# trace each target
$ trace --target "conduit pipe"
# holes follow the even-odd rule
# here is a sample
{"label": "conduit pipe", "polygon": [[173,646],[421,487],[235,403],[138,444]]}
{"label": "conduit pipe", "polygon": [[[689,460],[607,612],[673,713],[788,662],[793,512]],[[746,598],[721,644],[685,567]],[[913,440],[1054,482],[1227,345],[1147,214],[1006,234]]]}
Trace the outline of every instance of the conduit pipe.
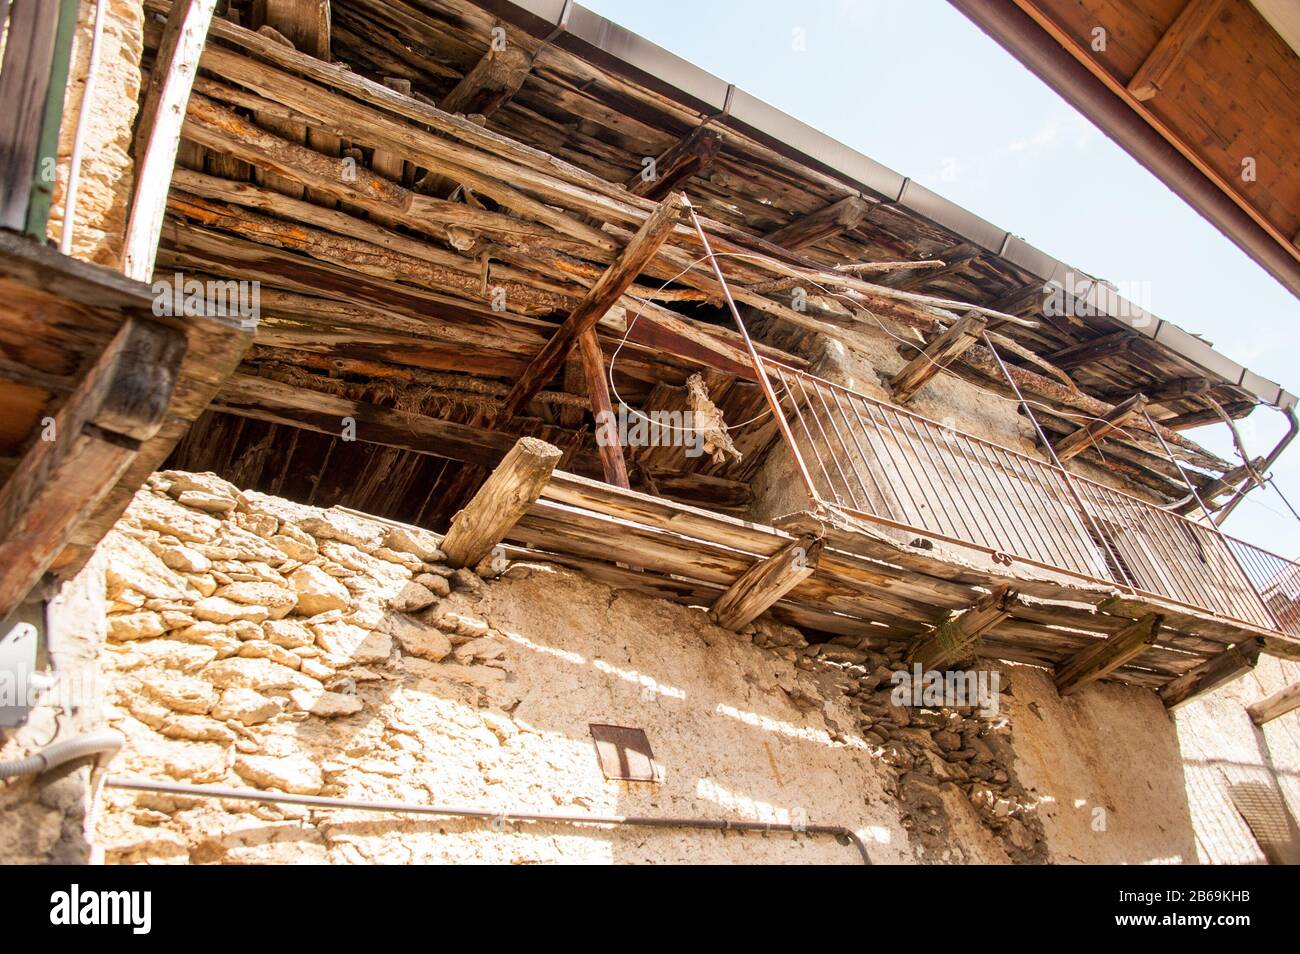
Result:
{"label": "conduit pipe", "polygon": [[97,756],[100,763],[105,763],[121,749],[124,740],[120,733],[106,729],[93,732],[65,741],[54,743],[41,751],[20,760],[0,763],[0,780],[24,776],[38,776],[69,762],[92,755]]}
{"label": "conduit pipe", "polygon": [[842,844],[852,844],[860,854],[863,864],[872,864],[867,849],[857,834],[847,827],[811,824],[802,826],[784,823],[684,817],[579,815],[525,811],[521,812],[427,805],[409,802],[365,800],[292,794],[257,790],[113,776],[104,781],[107,788],[209,798],[245,800],[262,803],[291,804],[317,808],[482,819],[502,824],[507,820],[562,824],[730,831],[781,832],[835,837]]}

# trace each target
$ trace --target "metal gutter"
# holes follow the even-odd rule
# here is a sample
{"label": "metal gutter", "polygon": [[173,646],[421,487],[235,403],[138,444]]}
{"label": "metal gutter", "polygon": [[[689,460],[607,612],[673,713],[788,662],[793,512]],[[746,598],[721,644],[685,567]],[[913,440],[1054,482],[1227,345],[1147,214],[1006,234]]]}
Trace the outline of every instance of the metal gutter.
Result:
{"label": "metal gutter", "polygon": [[[867,198],[893,203],[986,249],[1045,282],[1068,287],[1084,273],[842,143],[634,33],[569,0],[472,0],[475,4],[511,24],[626,79],[753,138],[782,155],[862,192]],[[1218,352],[1197,337],[1110,292],[1102,295],[1103,283],[1093,285],[1099,312],[1127,325],[1225,383],[1241,388],[1262,403],[1286,409],[1297,407],[1296,396]],[[1161,171],[1131,148],[1130,138],[1156,134],[1128,109],[1132,126],[1114,133],[1092,109],[1081,106],[1058,86],[1045,66],[1026,65],[1094,121],[1296,294],[1300,295],[1300,267],[1291,282],[1283,280],[1269,264],[1280,252],[1270,238],[1266,247],[1247,246],[1232,232],[1258,226],[1216,189],[1212,198],[1231,207],[1218,220],[1195,200],[1204,197],[1190,191],[1188,170],[1195,171],[1167,142],[1147,143],[1147,148],[1184,162],[1188,169]],[[966,8],[989,6],[977,0],[950,0],[1004,46],[1009,45]]]}

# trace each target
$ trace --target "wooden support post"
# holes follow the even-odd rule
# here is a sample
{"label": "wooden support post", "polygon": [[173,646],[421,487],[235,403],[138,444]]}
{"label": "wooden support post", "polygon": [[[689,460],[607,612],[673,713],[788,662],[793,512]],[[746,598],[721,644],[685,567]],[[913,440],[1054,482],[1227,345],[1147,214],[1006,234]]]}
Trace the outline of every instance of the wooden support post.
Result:
{"label": "wooden support post", "polygon": [[519,46],[506,40],[498,41],[494,35],[488,50],[475,65],[444,98],[438,106],[446,112],[490,116],[508,102],[518,90],[531,70],[532,58]]}
{"label": "wooden support post", "polygon": [[1189,0],[1171,26],[1160,39],[1128,83],[1127,89],[1134,98],[1140,101],[1150,100],[1166,85],[1181,60],[1203,35],[1222,5],[1222,0]]}
{"label": "wooden support post", "polygon": [[987,325],[987,319],[983,316],[973,312],[964,316],[931,342],[922,352],[918,354],[892,379],[892,392],[894,403],[904,404],[927,382],[979,340]]}
{"label": "wooden support post", "polygon": [[819,210],[801,217],[766,235],[767,241],[790,250],[797,250],[856,227],[865,217],[871,206],[868,201],[856,196],[848,196]]}
{"label": "wooden support post", "polygon": [[536,501],[562,455],[558,448],[536,438],[524,437],[518,440],[464,509],[456,514],[441,546],[450,564],[459,567],[477,565],[503,538]]}
{"label": "wooden support post", "polygon": [[1167,708],[1174,709],[1202,693],[1207,692],[1250,671],[1256,664],[1265,643],[1261,638],[1255,637],[1243,641],[1231,647],[1192,670],[1164,685],[1158,692]]}
{"label": "wooden support post", "polygon": [[176,378],[176,370],[186,349],[182,332],[141,319],[128,318],[55,416],[49,432],[38,435],[0,491],[0,619],[4,618],[28,595],[68,541],[78,522],[96,507],[130,465],[142,444],[154,436],[164,424]]}
{"label": "wooden support post", "polygon": [[1129,623],[1106,638],[1079,651],[1057,667],[1055,678],[1058,693],[1063,696],[1108,675],[1154,644],[1160,630],[1162,618],[1153,613]]}
{"label": "wooden support post", "polygon": [[940,624],[930,634],[923,634],[909,656],[909,662],[920,664],[925,671],[942,670],[973,655],[977,641],[982,635],[1007,618],[1017,598],[1015,591],[1002,585],[985,596],[959,615]]}
{"label": "wooden support post", "polygon": [[595,325],[629,288],[637,276],[654,257],[676,225],[685,202],[681,193],[672,193],[648,217],[616,259],[589,290],[582,300],[528,366],[505,399],[497,417],[498,423],[509,420],[535,396],[557,372],[580,335]]}
{"label": "wooden support post", "polygon": [[1053,444],[1056,455],[1062,462],[1075,456],[1143,412],[1146,405],[1146,398],[1139,394],[1116,406],[1102,418],[1092,420]]}
{"label": "wooden support post", "polygon": [[627,182],[626,187],[634,194],[659,201],[671,192],[682,188],[687,180],[708,170],[715,160],[721,146],[721,135],[715,130],[701,125],[654,160],[652,165],[644,168]]}
{"label": "wooden support post", "polygon": [[597,444],[601,459],[606,482],[626,489],[631,488],[618,429],[617,420],[613,410],[606,375],[606,368],[595,328],[590,328],[580,335],[578,341],[587,383],[587,388],[597,429]]}
{"label": "wooden support post", "polygon": [[738,630],[754,620],[815,571],[824,545],[822,540],[811,537],[802,537],[788,545],[777,553],[752,565],[715,601],[709,614],[719,626],[733,631]]}
{"label": "wooden support post", "polygon": [[1255,725],[1262,725],[1300,707],[1300,682],[1292,684],[1273,694],[1247,707],[1247,711]]}
{"label": "wooden support post", "polygon": [[188,101],[217,0],[176,0],[169,14],[137,131],[137,156],[135,189],[124,243],[123,270],[128,277],[147,282],[151,280],[166,207],[166,203]]}

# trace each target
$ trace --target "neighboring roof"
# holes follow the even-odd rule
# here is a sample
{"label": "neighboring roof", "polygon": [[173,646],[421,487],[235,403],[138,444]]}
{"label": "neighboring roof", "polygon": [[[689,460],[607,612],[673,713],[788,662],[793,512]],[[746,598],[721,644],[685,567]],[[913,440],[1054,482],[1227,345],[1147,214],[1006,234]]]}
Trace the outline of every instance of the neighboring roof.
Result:
{"label": "neighboring roof", "polygon": [[[642,37],[569,0],[476,0],[477,5],[500,19],[673,102],[760,141],[777,153],[860,191],[869,198],[888,204],[942,227],[1042,281],[1077,287],[1078,277],[1086,274],[932,191]],[[1174,324],[1147,313],[1097,280],[1080,297],[1089,305],[1218,380],[1237,387],[1261,403],[1287,408],[1296,406],[1296,397],[1266,378],[1256,374]]]}

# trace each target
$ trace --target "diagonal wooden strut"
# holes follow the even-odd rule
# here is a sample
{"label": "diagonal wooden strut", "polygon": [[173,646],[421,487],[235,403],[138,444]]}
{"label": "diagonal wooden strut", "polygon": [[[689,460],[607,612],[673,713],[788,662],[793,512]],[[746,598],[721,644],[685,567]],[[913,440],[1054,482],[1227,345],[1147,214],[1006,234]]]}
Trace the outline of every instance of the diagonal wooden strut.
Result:
{"label": "diagonal wooden strut", "polygon": [[738,630],[754,620],[815,571],[824,545],[820,539],[805,537],[793,542],[777,553],[754,564],[731,585],[713,604],[709,614],[719,626],[732,630]]}
{"label": "diagonal wooden strut", "polygon": [[1127,663],[1155,643],[1163,620],[1159,615],[1152,613],[1130,623],[1105,639],[1083,649],[1059,665],[1056,671],[1055,682],[1059,694],[1065,695],[1104,677]]}

